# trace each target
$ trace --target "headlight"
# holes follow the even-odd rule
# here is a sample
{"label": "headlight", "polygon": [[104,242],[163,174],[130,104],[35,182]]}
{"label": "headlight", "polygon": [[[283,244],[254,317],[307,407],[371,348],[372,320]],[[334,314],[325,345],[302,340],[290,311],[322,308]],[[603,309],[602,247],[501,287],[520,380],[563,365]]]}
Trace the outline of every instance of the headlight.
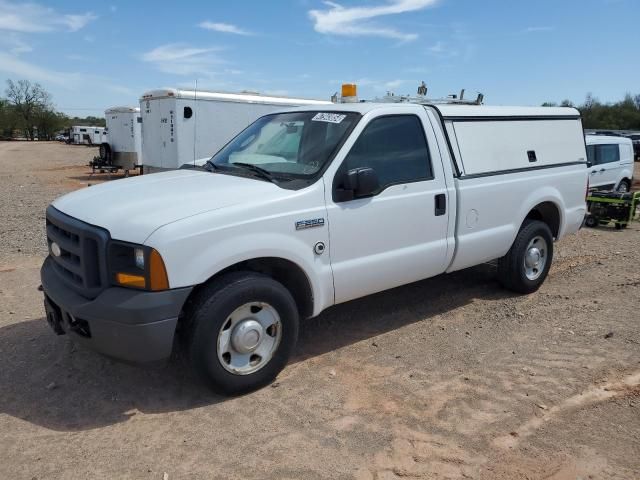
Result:
{"label": "headlight", "polygon": [[149,290],[165,290],[169,288],[168,279],[164,263],[159,253],[153,248],[123,242],[111,241],[109,247],[108,258],[110,275],[113,283],[119,286]]}

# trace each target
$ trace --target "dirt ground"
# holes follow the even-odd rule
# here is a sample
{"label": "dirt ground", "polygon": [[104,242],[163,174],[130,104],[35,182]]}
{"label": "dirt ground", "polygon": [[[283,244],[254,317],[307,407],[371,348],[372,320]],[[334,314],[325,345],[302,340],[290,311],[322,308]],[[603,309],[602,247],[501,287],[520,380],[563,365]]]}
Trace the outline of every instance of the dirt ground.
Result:
{"label": "dirt ground", "polygon": [[549,278],[537,294],[518,297],[499,288],[490,265],[438,277],[338,306],[303,324],[296,356],[272,386],[239,398],[216,397],[198,384],[179,355],[164,365],[143,368],[120,364],[75,347],[66,337],[56,337],[43,319],[42,293],[38,292],[39,268],[46,253],[43,223],[45,206],[59,194],[87,185],[92,149],[49,143],[3,142],[0,151],[0,479],[390,479],[639,479],[640,471],[640,223],[620,232],[612,228],[586,229],[556,245],[556,258]]}

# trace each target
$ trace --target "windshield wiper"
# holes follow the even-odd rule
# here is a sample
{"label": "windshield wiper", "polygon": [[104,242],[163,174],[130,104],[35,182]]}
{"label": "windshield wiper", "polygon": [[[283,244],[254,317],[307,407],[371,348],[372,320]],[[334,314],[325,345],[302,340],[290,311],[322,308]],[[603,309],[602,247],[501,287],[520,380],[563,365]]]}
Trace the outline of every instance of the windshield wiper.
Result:
{"label": "windshield wiper", "polygon": [[241,162],[233,162],[232,165],[241,167],[249,170],[256,174],[260,177],[269,181],[273,183],[277,183],[277,181],[273,174],[269,171],[263,168],[253,164]]}
{"label": "windshield wiper", "polygon": [[214,163],[210,160],[207,160],[204,165],[203,167],[208,171],[211,172],[213,172],[219,169],[219,167]]}

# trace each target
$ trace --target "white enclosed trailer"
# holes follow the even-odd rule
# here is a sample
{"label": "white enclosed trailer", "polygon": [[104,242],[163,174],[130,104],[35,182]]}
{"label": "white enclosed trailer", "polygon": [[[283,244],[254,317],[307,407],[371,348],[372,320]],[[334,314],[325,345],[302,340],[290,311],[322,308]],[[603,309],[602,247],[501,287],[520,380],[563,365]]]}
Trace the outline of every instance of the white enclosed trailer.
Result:
{"label": "white enclosed trailer", "polygon": [[142,148],[144,171],[149,172],[168,169],[175,169],[183,165],[214,154],[239,132],[261,116],[286,107],[310,105],[328,105],[328,101],[268,96],[255,93],[227,93],[170,89],[147,91],[140,100],[142,123]]}
{"label": "white enclosed trailer", "polygon": [[70,143],[78,145],[99,145],[107,140],[107,133],[105,127],[91,126],[72,126],[70,129],[69,139]]}
{"label": "white enclosed trailer", "polygon": [[121,168],[127,172],[136,168],[143,163],[141,162],[142,154],[142,138],[140,109],[137,107],[112,107],[105,111],[106,124],[108,133],[108,140],[101,144],[100,149],[100,156],[106,163],[115,167]]}

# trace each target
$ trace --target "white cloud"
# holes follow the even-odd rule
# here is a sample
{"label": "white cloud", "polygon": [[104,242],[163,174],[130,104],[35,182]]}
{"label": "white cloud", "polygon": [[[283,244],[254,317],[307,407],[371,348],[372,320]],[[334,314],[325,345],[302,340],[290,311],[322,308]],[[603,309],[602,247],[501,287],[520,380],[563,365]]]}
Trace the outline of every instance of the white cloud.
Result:
{"label": "white cloud", "polygon": [[36,33],[49,32],[59,30],[65,30],[73,32],[77,31],[85,27],[89,23],[98,18],[95,14],[88,12],[80,14],[63,14],[58,12],[52,8],[34,3],[14,3],[4,0],[0,0],[0,30],[28,33]]}
{"label": "white cloud", "polygon": [[229,33],[248,36],[249,35],[253,35],[253,33],[246,30],[240,28],[234,25],[225,23],[220,23],[208,21],[204,21],[197,25],[203,29],[215,31],[225,33]]}
{"label": "white cloud", "polygon": [[549,26],[539,26],[535,27],[529,27],[524,30],[524,33],[528,33],[545,32],[552,31],[556,28],[555,27]]}
{"label": "white cloud", "polygon": [[391,89],[395,89],[406,83],[404,80],[400,80],[399,79],[395,80],[389,81],[384,84],[385,88]]}
{"label": "white cloud", "polygon": [[396,29],[371,22],[372,19],[383,16],[393,15],[420,10],[434,5],[440,0],[388,0],[385,4],[373,6],[345,7],[332,1],[323,2],[330,8],[324,10],[309,10],[309,16],[314,22],[314,29],[319,33],[336,35],[353,36],[374,36],[390,38],[405,41],[411,41],[417,39],[419,35],[412,33],[402,32]]}
{"label": "white cloud", "polygon": [[222,49],[214,47],[201,48],[179,43],[173,43],[160,46],[145,53],[140,57],[143,61],[151,63],[159,70],[165,73],[180,75],[194,75],[198,74],[211,76],[215,73],[212,70],[213,66],[225,63],[215,54]]}
{"label": "white cloud", "polygon": [[445,46],[443,42],[439,41],[437,43],[433,45],[428,49],[430,53],[438,54],[444,52],[445,48]]}
{"label": "white cloud", "polygon": [[27,53],[33,51],[32,46],[24,41],[21,36],[13,32],[9,32],[4,35],[0,35],[0,48],[9,52],[14,55],[19,55],[23,53]]}
{"label": "white cloud", "polygon": [[88,84],[98,89],[103,88],[113,92],[132,96],[136,93],[128,87],[116,84],[101,76],[91,75],[75,72],[61,72],[36,65],[23,60],[4,52],[0,52],[0,71],[9,75],[27,79],[41,83],[45,85],[54,85],[69,90],[74,90],[85,89]]}

